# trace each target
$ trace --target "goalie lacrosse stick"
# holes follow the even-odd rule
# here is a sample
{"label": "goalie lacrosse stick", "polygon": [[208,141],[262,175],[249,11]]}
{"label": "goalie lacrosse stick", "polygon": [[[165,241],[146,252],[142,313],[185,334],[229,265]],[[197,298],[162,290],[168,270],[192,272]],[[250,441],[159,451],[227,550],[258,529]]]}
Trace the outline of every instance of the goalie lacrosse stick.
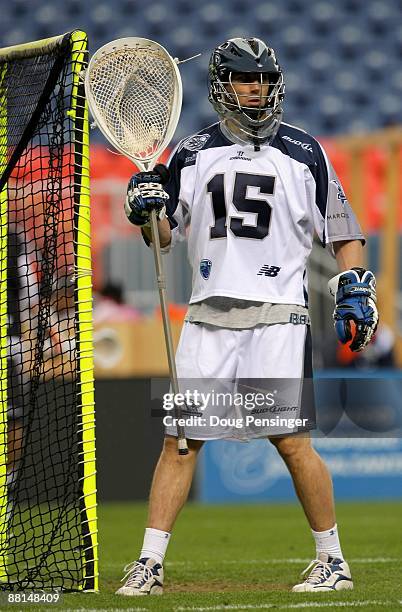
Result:
{"label": "goalie lacrosse stick", "polygon": [[[107,139],[115,148],[132,161],[143,171],[153,170],[157,159],[166,148],[174,134],[180,114],[182,101],[182,87],[180,74],[176,63],[166,50],[156,42],[143,38],[132,37],[114,40],[100,48],[91,59],[85,74],[85,89],[89,107],[97,125]],[[175,396],[179,391],[170,323],[168,315],[165,277],[163,271],[156,212],[152,210],[150,220],[157,281],[160,299],[167,353],[172,388]],[[183,426],[177,424],[178,444],[179,454],[188,454],[188,449]],[[180,407],[176,405],[175,410],[178,419],[181,415]],[[161,183],[165,177],[161,176]]]}

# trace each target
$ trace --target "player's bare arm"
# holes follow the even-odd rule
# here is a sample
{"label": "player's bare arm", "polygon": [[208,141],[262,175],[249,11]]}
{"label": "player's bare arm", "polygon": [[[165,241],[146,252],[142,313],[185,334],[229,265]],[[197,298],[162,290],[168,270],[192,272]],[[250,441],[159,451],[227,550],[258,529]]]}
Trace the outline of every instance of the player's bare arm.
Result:
{"label": "player's bare arm", "polygon": [[[160,244],[162,248],[169,246],[171,239],[171,231],[169,223],[166,217],[158,221],[158,225]],[[142,232],[148,241],[152,243],[151,229],[148,225],[142,228]]]}
{"label": "player's bare arm", "polygon": [[333,246],[338,267],[340,272],[356,267],[363,267],[363,247],[360,240],[354,240],[350,241],[344,241],[334,242]]}

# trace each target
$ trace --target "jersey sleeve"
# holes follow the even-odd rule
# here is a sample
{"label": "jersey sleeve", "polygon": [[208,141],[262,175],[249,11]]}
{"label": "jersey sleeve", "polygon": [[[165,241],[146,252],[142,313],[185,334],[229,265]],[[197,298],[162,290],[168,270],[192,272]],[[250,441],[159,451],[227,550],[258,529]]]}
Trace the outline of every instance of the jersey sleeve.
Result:
{"label": "jersey sleeve", "polygon": [[365,240],[359,224],[332,165],[320,144],[316,141],[316,163],[311,172],[315,181],[315,208],[313,212],[314,226],[323,246],[329,246],[333,254],[332,243],[345,240],[361,240],[364,245]]}
{"label": "jersey sleeve", "polygon": [[167,248],[163,251],[169,252],[178,242],[185,240],[186,236],[186,228],[189,223],[188,204],[184,191],[182,181],[182,172],[184,164],[181,152],[180,144],[173,151],[168,162],[168,166],[170,174],[170,178],[168,182],[165,186],[165,191],[169,194],[169,199],[167,203],[166,210],[167,217],[171,228],[171,242]]}

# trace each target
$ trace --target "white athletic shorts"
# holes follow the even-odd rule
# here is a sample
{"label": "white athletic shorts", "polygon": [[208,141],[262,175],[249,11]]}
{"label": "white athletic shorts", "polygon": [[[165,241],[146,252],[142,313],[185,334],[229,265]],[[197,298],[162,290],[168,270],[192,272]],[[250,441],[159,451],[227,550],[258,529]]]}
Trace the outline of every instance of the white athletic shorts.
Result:
{"label": "white athletic shorts", "polygon": [[[245,441],[255,438],[296,433],[315,429],[315,412],[312,376],[311,336],[309,326],[289,324],[261,325],[250,329],[234,330],[209,325],[185,322],[176,353],[176,364],[179,382],[180,396],[174,400],[181,406],[181,423],[184,427],[187,438],[200,440],[223,439],[235,439]],[[163,418],[167,435],[177,436],[176,420],[178,416],[174,411],[165,409]]]}

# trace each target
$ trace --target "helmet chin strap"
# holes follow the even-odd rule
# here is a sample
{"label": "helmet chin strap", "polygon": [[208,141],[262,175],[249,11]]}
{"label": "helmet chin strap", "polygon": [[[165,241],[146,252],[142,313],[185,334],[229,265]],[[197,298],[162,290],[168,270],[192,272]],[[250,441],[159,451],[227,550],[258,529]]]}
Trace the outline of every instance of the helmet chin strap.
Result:
{"label": "helmet chin strap", "polygon": [[221,118],[221,127],[224,134],[228,139],[235,143],[248,145],[251,144],[251,139],[247,137],[243,130],[230,118]]}
{"label": "helmet chin strap", "polygon": [[258,135],[258,129],[250,126],[248,131],[243,127],[234,119],[230,117],[222,117],[221,122],[222,130],[229,139],[240,144],[253,145],[256,151],[260,150],[261,145],[269,145],[272,141],[276,133],[272,134],[269,134],[264,138]]}
{"label": "helmet chin strap", "polygon": [[252,129],[252,132],[255,132],[255,138],[253,138],[254,150],[256,151],[260,151],[261,147],[261,141],[257,139],[258,131],[257,129]]}

